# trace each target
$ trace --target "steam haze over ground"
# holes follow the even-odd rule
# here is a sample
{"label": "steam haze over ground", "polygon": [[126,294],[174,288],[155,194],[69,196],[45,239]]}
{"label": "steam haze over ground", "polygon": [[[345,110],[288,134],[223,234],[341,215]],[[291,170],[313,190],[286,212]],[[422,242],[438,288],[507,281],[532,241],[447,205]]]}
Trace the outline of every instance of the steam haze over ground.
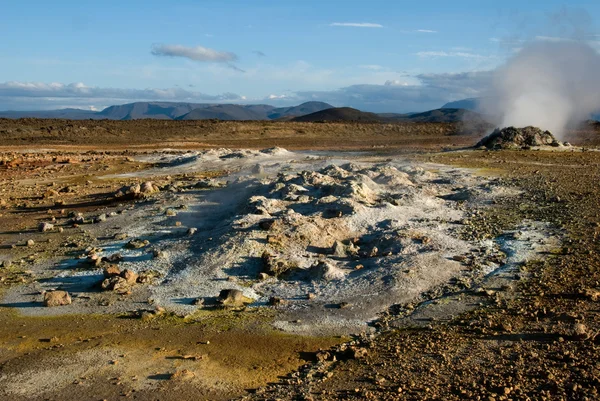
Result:
{"label": "steam haze over ground", "polygon": [[576,41],[562,40],[560,41],[542,41],[534,42],[526,46],[504,65],[500,67],[493,73],[490,94],[485,97],[480,106],[484,113],[495,116],[500,127],[512,126],[521,127],[532,125],[548,130],[561,138],[569,124],[576,124],[586,119],[600,108],[600,54],[588,44]]}

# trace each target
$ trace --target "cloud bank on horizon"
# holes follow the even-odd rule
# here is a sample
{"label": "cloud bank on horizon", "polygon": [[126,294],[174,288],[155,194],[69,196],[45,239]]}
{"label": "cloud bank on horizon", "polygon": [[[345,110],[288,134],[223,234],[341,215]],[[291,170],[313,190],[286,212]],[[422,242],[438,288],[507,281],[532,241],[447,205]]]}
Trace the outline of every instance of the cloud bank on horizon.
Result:
{"label": "cloud bank on horizon", "polygon": [[252,98],[229,92],[213,95],[187,90],[181,88],[149,89],[105,88],[88,86],[82,83],[53,83],[19,82],[13,81],[0,83],[0,109],[9,110],[11,105],[19,105],[18,110],[52,109],[70,107],[87,108],[91,106],[102,108],[112,105],[140,101],[173,101],[207,103],[234,103],[238,104],[265,103],[284,106],[310,101],[322,101],[337,106],[349,106],[368,111],[411,111],[437,108],[450,101],[477,96],[484,90],[489,79],[490,71],[452,74],[420,74],[415,77],[419,82],[415,84],[408,84],[404,81],[390,79],[382,84],[359,84],[326,91],[291,91],[284,95],[271,94],[260,98]]}

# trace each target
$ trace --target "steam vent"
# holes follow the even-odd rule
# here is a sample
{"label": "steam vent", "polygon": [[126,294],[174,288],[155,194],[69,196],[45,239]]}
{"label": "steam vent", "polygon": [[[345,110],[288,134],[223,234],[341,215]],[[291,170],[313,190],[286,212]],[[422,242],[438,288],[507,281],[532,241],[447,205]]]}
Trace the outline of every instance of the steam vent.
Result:
{"label": "steam vent", "polygon": [[[525,148],[543,146],[550,146],[557,147],[562,145],[557,141],[550,131],[544,131],[536,127],[529,126],[522,128],[508,127],[500,129],[500,128],[495,129],[493,133],[485,137],[477,143],[476,147],[485,147],[489,149],[506,149]],[[563,145],[568,146],[568,142]]]}

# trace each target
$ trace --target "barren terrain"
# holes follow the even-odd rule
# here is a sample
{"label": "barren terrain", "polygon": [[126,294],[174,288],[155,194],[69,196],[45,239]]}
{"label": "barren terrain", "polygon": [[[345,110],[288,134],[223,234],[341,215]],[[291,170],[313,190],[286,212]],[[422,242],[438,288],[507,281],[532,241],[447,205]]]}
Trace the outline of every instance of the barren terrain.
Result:
{"label": "barren terrain", "polygon": [[[593,126],[569,133],[570,149],[493,151],[469,149],[482,136],[452,124],[366,124],[180,121],[78,121],[29,119],[0,121],[2,148],[0,171],[0,394],[7,399],[229,399],[238,397],[260,399],[597,399],[600,291],[597,254],[599,153],[592,149],[599,141]],[[69,302],[59,306],[45,306],[61,290],[69,293]]]}

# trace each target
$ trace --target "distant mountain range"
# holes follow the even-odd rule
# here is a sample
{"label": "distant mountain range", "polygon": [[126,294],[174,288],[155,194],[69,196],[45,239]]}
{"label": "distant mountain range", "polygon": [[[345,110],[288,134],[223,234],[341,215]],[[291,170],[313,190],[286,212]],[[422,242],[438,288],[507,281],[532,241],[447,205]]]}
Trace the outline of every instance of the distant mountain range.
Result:
{"label": "distant mountain range", "polygon": [[138,102],[111,106],[101,111],[92,111],[77,109],[68,109],[41,111],[10,111],[0,112],[0,118],[53,118],[79,120],[88,119],[128,120],[145,119],[184,120],[202,120],[209,119],[245,121],[260,120],[309,122],[345,121],[381,123],[408,122],[455,122],[467,119],[472,120],[484,120],[479,114],[466,108],[446,107],[421,113],[383,113],[379,114],[361,111],[350,107],[343,107],[337,108],[327,103],[312,101],[289,107],[276,107],[264,104],[250,105],[189,103],[171,102]]}
{"label": "distant mountain range", "polygon": [[292,121],[305,122],[323,122],[346,121],[382,123],[407,122],[445,122],[449,123],[463,121],[485,122],[483,117],[479,114],[473,111],[463,109],[451,108],[443,108],[420,113],[408,113],[404,114],[390,113],[384,113],[378,114],[366,112],[347,107],[333,108],[323,110],[310,114],[294,118]]}
{"label": "distant mountain range", "polygon": [[334,107],[329,104],[321,102],[308,102],[292,107],[276,107],[267,105],[206,104],[198,103],[159,102],[137,102],[127,104],[111,106],[101,111],[92,111],[76,109],[66,109],[42,111],[10,111],[0,112],[0,118],[55,118],[79,120],[88,119],[128,120],[143,119],[190,120],[215,119],[226,120],[263,120],[290,119],[298,116],[312,113]]}

